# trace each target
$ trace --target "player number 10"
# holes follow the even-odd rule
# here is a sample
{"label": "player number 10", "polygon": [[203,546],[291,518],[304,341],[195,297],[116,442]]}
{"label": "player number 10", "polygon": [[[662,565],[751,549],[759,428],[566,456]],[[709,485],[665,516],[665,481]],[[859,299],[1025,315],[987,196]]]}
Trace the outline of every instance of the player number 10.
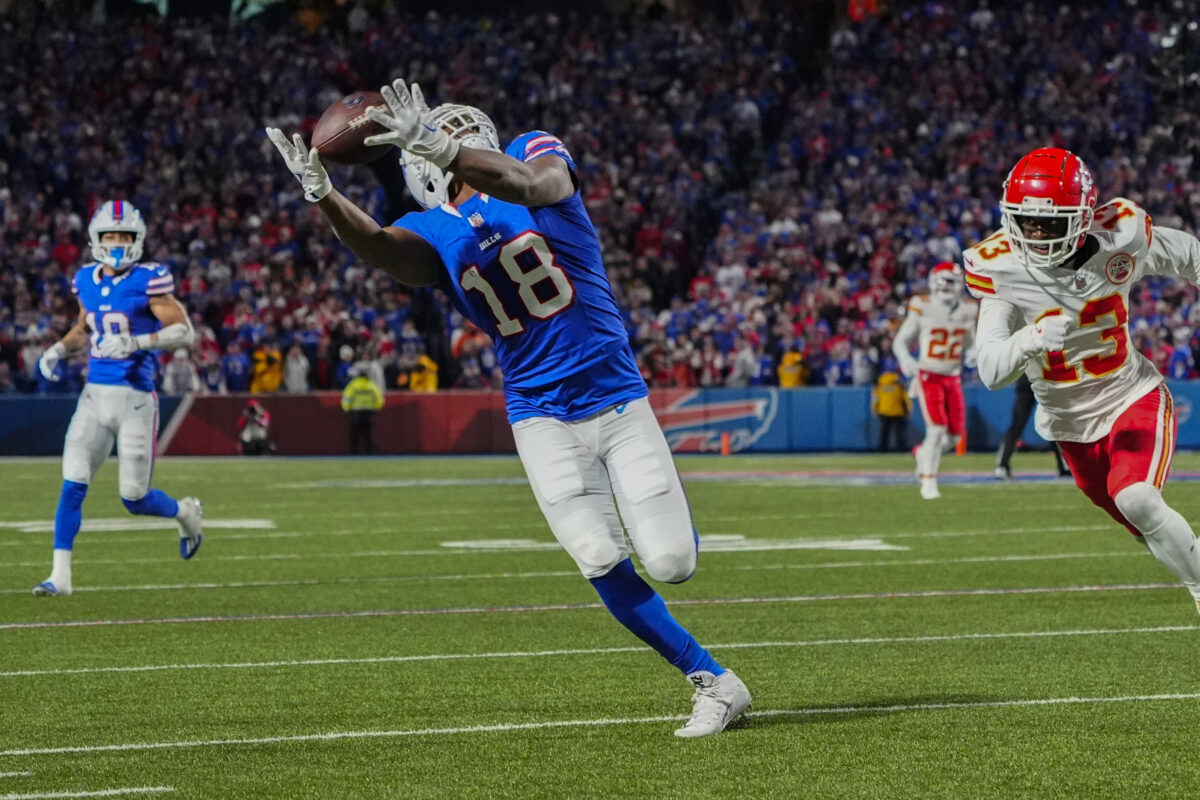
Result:
{"label": "player number 10", "polygon": [[[555,263],[553,254],[546,239],[536,232],[529,230],[504,245],[498,255],[499,263],[518,288],[518,295],[530,316],[540,319],[546,319],[568,307],[573,299],[574,289],[562,268]],[[481,294],[495,318],[498,333],[505,337],[523,332],[525,326],[520,320],[509,315],[492,285],[483,276],[477,265],[473,265],[460,276],[460,284],[466,291],[476,291]],[[526,252],[532,252],[537,263],[534,268],[525,272],[517,262],[517,257]],[[534,291],[534,286],[547,280],[553,285],[554,293],[543,299]]]}
{"label": "player number 10", "polygon": [[[1120,293],[1088,301],[1081,310],[1079,316],[1079,327],[1086,327],[1098,324],[1102,317],[1111,317],[1114,324],[1099,331],[1101,341],[1111,341],[1113,345],[1112,353],[1090,356],[1081,360],[1080,365],[1090,376],[1099,377],[1114,372],[1124,364],[1129,354],[1126,327],[1128,312]],[[1048,381],[1063,383],[1075,382],[1080,379],[1078,367],[1067,363],[1064,351],[1046,352],[1047,365],[1043,370],[1043,378]],[[1052,309],[1038,318],[1062,314],[1061,309]]]}

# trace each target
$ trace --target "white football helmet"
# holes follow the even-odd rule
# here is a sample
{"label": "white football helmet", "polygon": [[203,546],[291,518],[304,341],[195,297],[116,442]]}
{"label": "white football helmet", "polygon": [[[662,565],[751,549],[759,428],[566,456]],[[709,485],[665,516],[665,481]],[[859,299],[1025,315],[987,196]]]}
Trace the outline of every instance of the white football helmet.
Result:
{"label": "white football helmet", "polygon": [[[118,200],[104,202],[93,216],[88,226],[89,240],[92,256],[96,261],[119,271],[126,269],[138,261],[142,257],[146,234],[146,225],[141,213],[130,203]],[[134,241],[131,245],[117,244],[101,244],[101,235],[110,232],[122,232],[134,234]]]}
{"label": "white football helmet", "polygon": [[[452,137],[458,139],[461,146],[500,152],[498,134],[494,124],[486,114],[477,108],[465,105],[446,103],[432,109],[433,120]],[[448,190],[453,177],[452,173],[439,167],[424,159],[403,150],[400,162],[404,172],[406,184],[414,199],[426,210],[440,206],[448,201]]]}
{"label": "white football helmet", "polygon": [[955,264],[947,261],[939,263],[930,271],[928,279],[929,287],[933,296],[941,301],[952,303],[961,297],[964,287],[963,274],[962,269]]}

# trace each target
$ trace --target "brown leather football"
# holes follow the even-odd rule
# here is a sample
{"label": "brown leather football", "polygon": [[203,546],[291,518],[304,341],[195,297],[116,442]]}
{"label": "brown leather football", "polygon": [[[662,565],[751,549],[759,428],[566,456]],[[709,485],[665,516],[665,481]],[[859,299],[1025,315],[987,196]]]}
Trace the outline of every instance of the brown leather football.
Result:
{"label": "brown leather football", "polygon": [[366,117],[365,111],[370,107],[376,106],[386,111],[386,105],[381,95],[375,91],[357,91],[331,104],[324,112],[314,128],[311,142],[323,160],[340,164],[356,164],[368,162],[387,154],[391,147],[387,145],[366,146],[362,140],[372,135],[386,132],[384,127]]}

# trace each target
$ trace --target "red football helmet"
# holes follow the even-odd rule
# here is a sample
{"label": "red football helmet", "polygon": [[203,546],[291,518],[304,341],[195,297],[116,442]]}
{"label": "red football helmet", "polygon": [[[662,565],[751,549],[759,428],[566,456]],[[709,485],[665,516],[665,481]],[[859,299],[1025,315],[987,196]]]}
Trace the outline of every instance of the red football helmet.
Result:
{"label": "red football helmet", "polygon": [[1003,225],[1014,250],[1028,266],[1047,268],[1057,266],[1072,256],[1083,244],[1094,215],[1097,193],[1090,170],[1078,156],[1062,148],[1041,148],[1031,152],[1019,160],[1006,179],[1001,204]]}
{"label": "red football helmet", "polygon": [[961,268],[952,262],[946,261],[938,264],[931,269],[928,278],[929,287],[934,297],[947,301],[957,300],[961,296],[964,287],[963,272]]}

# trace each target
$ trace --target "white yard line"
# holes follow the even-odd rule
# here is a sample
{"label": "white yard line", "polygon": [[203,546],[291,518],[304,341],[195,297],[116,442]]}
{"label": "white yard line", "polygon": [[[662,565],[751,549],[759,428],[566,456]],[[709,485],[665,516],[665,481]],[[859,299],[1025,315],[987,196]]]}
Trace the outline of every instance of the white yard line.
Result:
{"label": "white yard line", "polygon": [[[551,729],[676,722],[687,719],[688,715],[651,716],[652,717],[582,719],[516,723],[486,724],[466,726],[416,729],[344,731],[251,738],[168,741],[21,749],[0,751],[0,757],[164,750],[206,747],[241,746],[284,743],[471,734],[476,733],[500,733]],[[893,713],[1100,704],[1184,701],[1200,699],[1200,693],[1179,693],[1175,694],[1133,695],[1101,697],[1028,698],[978,702],[903,704],[880,706],[848,706],[793,709],[770,709],[746,713],[746,718],[859,714],[889,714]]]}
{"label": "white yard line", "polygon": [[[0,673],[0,678],[189,670],[262,669],[342,665],[531,658],[593,656],[646,651],[646,646],[624,646],[622,647],[504,652],[432,654],[417,655],[222,663],[196,663],[5,671]],[[717,650],[812,647],[960,642],[1013,639],[1047,639],[1061,637],[1133,635],[1183,632],[1200,630],[1200,625],[1017,632],[995,632],[893,637],[872,637],[707,644],[708,649]]]}
{"label": "white yard line", "polygon": [[31,777],[35,774],[30,771],[18,771],[16,772],[0,772],[0,778],[27,777]]}
{"label": "white yard line", "polygon": [[66,791],[31,793],[5,794],[0,796],[0,800],[50,800],[58,798],[78,798],[111,797],[130,795],[168,793],[175,791],[174,787],[149,786],[145,787],[132,787],[85,791]]}
{"label": "white yard line", "polygon": [[[480,580],[484,581],[556,578],[573,578],[580,574],[575,570],[556,571],[451,574],[447,575],[388,576],[366,578],[318,579],[123,585],[119,586],[82,586],[75,589],[75,593],[263,588],[297,586],[339,585]],[[925,566],[1050,561],[1080,559],[1146,557],[1141,548],[1118,552],[1033,554],[1002,556],[984,556],[938,559],[907,559],[811,563],[783,565],[774,564],[742,566],[706,565],[704,570],[769,571],[836,569],[905,566]],[[143,563],[147,560],[88,560],[88,565]],[[28,593],[28,589],[0,589],[0,595],[19,595]],[[44,561],[9,564],[13,567],[33,567],[46,566]],[[441,550],[424,552],[441,554]],[[223,557],[241,560],[245,557]]]}
{"label": "white yard line", "polygon": [[[147,618],[67,620],[0,623],[0,631],[87,627],[180,624],[240,623],[334,619],[440,616],[472,614],[514,614],[596,610],[605,608],[601,602],[510,606],[374,609],[361,610]],[[722,606],[784,604],[862,600],[899,600],[937,598],[949,598],[1109,592],[1179,590],[1179,583],[1157,583],[1047,586],[973,589],[910,590],[802,595],[680,599],[668,601],[668,606]]]}

